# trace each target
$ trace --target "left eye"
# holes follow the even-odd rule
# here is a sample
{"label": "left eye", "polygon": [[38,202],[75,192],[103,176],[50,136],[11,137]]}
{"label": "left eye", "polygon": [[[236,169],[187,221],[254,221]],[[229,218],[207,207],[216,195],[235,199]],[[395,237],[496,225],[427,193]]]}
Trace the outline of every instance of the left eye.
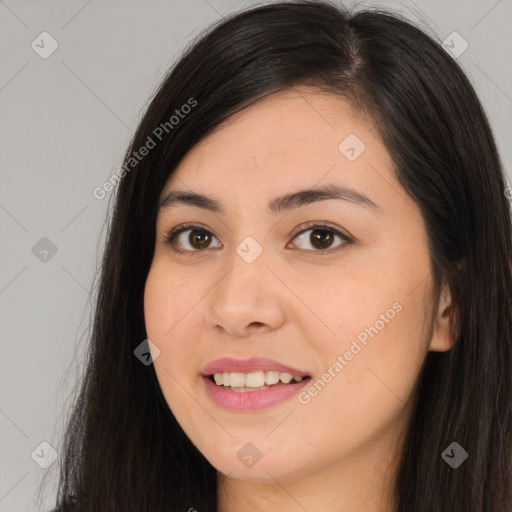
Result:
{"label": "left eye", "polygon": [[[345,244],[350,242],[349,238],[344,235],[335,229],[323,226],[314,226],[301,232],[294,237],[302,241],[304,241],[315,249],[320,249],[313,252],[326,252],[325,249],[332,249],[332,244],[336,236],[344,242],[337,245],[334,250],[341,248]],[[308,236],[306,234],[310,232]]]}
{"label": "left eye", "polygon": [[[172,231],[168,237],[168,242],[175,247],[178,246],[185,249],[175,249],[179,252],[197,252],[206,249],[212,248],[210,244],[212,238],[219,240],[210,231],[200,226],[194,225],[178,228]],[[336,244],[334,251],[338,250],[351,241],[348,237],[332,227],[321,225],[315,225],[298,233],[293,239],[297,239],[313,247],[313,252],[332,252],[325,249],[332,249],[332,244],[337,236],[343,243]],[[220,243],[215,247],[221,247]],[[312,251],[308,247],[306,251]],[[188,232],[188,236],[183,236]],[[308,231],[311,234],[307,235]]]}

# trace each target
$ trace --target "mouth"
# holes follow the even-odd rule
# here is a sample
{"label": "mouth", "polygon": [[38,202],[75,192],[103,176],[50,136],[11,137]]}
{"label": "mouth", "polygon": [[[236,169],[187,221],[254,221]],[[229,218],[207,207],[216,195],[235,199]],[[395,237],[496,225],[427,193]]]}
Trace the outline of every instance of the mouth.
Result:
{"label": "mouth", "polygon": [[253,358],[246,360],[237,360],[229,358],[224,358],[212,362],[205,367],[201,373],[206,385],[206,389],[213,400],[220,405],[229,409],[259,409],[273,405],[292,396],[313,377],[306,372],[267,358]]}
{"label": "mouth", "polygon": [[235,372],[217,372],[206,377],[212,382],[221,387],[230,391],[239,392],[250,392],[257,391],[277,386],[284,386],[297,383],[312,378],[308,375],[294,375],[287,372],[271,371],[259,371],[247,373]]}

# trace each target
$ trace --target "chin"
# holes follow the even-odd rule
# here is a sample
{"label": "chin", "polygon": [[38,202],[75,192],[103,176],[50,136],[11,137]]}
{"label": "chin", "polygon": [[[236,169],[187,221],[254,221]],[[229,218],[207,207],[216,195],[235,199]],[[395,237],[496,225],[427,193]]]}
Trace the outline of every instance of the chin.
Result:
{"label": "chin", "polygon": [[[274,446],[262,433],[260,440],[252,442],[245,439],[230,439],[229,444],[218,444],[208,447],[206,451],[200,450],[214,468],[221,473],[230,477],[246,481],[265,483],[275,483],[275,479],[281,480],[297,477],[304,473],[307,467],[306,460],[302,451],[298,450],[279,450],[279,446]],[[296,446],[301,443],[298,442],[292,445]]]}

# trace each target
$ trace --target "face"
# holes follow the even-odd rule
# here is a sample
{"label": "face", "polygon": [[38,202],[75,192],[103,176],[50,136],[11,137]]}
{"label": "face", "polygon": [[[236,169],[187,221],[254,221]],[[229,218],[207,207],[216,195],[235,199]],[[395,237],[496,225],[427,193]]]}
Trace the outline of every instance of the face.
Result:
{"label": "face", "polygon": [[[232,117],[187,154],[165,185],[160,200],[168,199],[158,213],[154,256],[145,287],[144,303],[146,327],[158,380],[169,407],[188,436],[216,469],[229,476],[259,482],[305,476],[355,460],[369,450],[391,454],[407,425],[416,380],[428,350],[448,350],[448,334],[432,309],[433,283],[424,222],[418,208],[394,176],[391,158],[375,130],[355,113],[345,99],[308,88],[292,88],[272,95]],[[210,201],[194,199],[193,193],[209,197]]]}

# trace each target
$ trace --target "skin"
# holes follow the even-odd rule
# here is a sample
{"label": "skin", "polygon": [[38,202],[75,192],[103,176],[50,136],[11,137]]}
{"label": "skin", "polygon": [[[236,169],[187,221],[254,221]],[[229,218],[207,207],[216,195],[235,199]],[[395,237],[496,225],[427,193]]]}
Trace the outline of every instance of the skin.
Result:
{"label": "skin", "polygon": [[[306,87],[297,87],[273,94],[227,120],[189,152],[166,183],[160,198],[172,190],[190,190],[217,198],[225,209],[224,215],[189,205],[177,205],[158,213],[154,256],[145,287],[144,304],[147,336],[160,351],[153,364],[166,401],[187,435],[218,471],[219,511],[332,511],[391,512],[396,503],[392,490],[419,371],[429,350],[444,351],[450,348],[449,318],[452,304],[448,289],[443,288],[438,309],[433,311],[434,293],[425,226],[418,207],[395,178],[391,158],[374,128],[352,109],[346,99]],[[316,382],[330,367],[335,376],[305,405],[296,396],[262,411],[228,411],[216,405],[206,393],[200,370],[208,363],[220,357],[247,358],[254,356],[268,357],[311,374]],[[379,206],[378,212],[348,201],[328,199],[273,215],[266,210],[267,202],[279,195],[329,183],[355,188]],[[354,357],[338,373],[331,367],[363,330],[372,326],[397,302],[402,307]],[[190,245],[189,230],[175,240],[180,255],[166,239],[172,229],[185,222],[194,222],[211,233],[210,246]],[[350,238],[352,244],[334,235],[330,244],[316,246],[310,235],[319,232],[303,224],[325,221]],[[249,264],[235,250],[248,235],[256,239],[264,252]],[[337,147],[351,133],[365,144],[365,150],[352,162]],[[247,468],[236,455],[247,442],[252,442],[263,455],[255,465]]]}

